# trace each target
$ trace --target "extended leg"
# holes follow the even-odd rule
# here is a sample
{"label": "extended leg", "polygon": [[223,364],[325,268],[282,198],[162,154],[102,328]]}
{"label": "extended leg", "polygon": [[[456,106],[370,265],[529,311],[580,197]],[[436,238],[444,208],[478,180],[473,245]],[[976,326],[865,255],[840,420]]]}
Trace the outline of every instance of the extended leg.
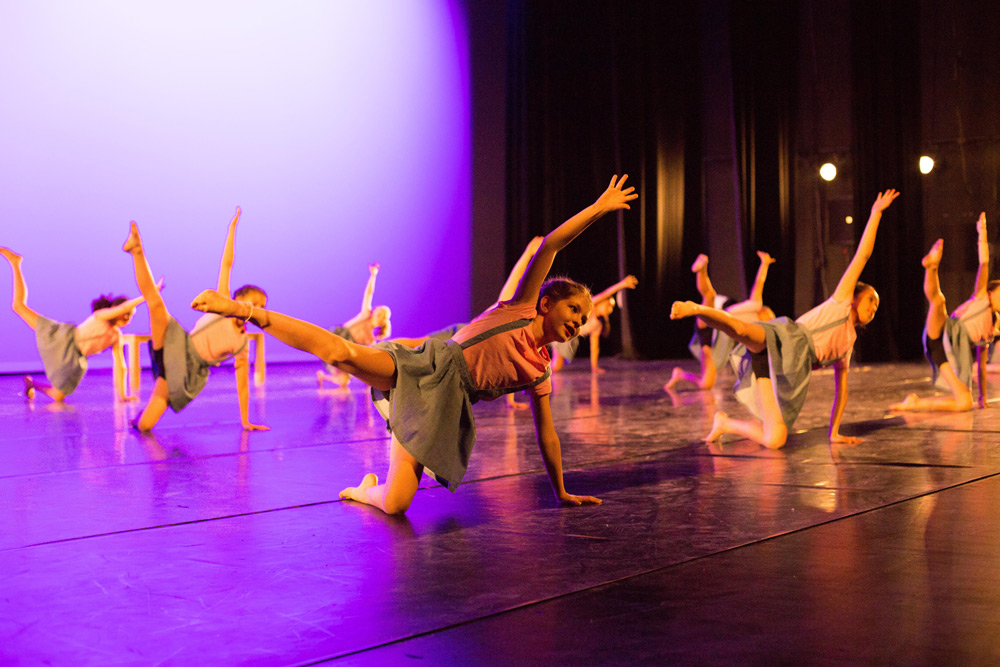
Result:
{"label": "extended leg", "polygon": [[27,306],[27,291],[21,267],[23,257],[6,248],[0,248],[0,254],[7,259],[11,266],[13,287],[12,310],[24,320],[26,324],[34,330],[37,326],[39,314]]}
{"label": "extended leg", "polygon": [[151,396],[138,419],[134,422],[134,426],[140,431],[147,432],[151,430],[158,422],[168,407],[168,388],[166,380],[162,377],[158,377],[155,382]]}
{"label": "extended leg", "polygon": [[407,511],[415,495],[422,476],[423,466],[406,451],[393,435],[390,452],[390,465],[387,479],[384,484],[379,484],[376,476],[371,473],[366,474],[358,486],[345,488],[340,492],[339,497],[371,505],[380,509],[387,514],[401,514]]}
{"label": "extended leg", "polygon": [[696,316],[710,326],[728,335],[738,342],[743,344],[752,352],[762,352],[766,346],[765,328],[756,323],[746,323],[734,317],[725,311],[700,305],[690,301],[683,302],[675,301],[672,306],[670,317],[674,319],[680,319],[691,316]]}
{"label": "extended leg", "polygon": [[278,339],[293,347],[313,354],[325,362],[356,377],[374,388],[385,391],[393,387],[395,379],[395,365],[391,355],[383,350],[355,344],[319,326],[272,311],[253,307],[247,303],[233,301],[213,290],[206,290],[197,296],[192,303],[193,308],[226,316],[247,319]]}
{"label": "extended leg", "polygon": [[131,255],[133,260],[136,283],[147,304],[150,320],[151,336],[154,349],[163,349],[165,332],[170,319],[170,315],[157,287],[144,252],[140,236],[135,222],[131,222],[129,235],[123,246],[123,250]]}

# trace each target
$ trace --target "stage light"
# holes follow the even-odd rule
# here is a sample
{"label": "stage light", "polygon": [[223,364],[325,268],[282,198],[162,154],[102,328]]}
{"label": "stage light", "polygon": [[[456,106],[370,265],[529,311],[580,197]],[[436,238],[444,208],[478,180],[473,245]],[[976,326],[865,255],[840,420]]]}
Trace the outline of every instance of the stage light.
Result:
{"label": "stage light", "polygon": [[930,157],[925,155],[920,157],[919,162],[919,169],[922,174],[929,174],[933,170],[934,166],[934,160]]}
{"label": "stage light", "polygon": [[827,181],[831,181],[835,179],[837,172],[837,170],[834,164],[828,162],[824,164],[820,167],[820,175],[823,179]]}
{"label": "stage light", "polygon": [[846,216],[845,221],[845,223],[849,225],[853,223],[854,219],[853,220],[853,216]]}

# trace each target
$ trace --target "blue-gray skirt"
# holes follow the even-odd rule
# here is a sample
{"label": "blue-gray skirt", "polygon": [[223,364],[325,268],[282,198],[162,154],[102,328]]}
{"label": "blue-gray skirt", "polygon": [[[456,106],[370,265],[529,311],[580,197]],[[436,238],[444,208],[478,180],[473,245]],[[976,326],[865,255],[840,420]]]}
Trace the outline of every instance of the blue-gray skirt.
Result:
{"label": "blue-gray skirt", "polygon": [[[806,398],[812,367],[818,362],[809,330],[785,317],[765,322],[757,322],[765,331],[769,367],[774,393],[786,427],[791,428],[801,410]],[[743,344],[738,344],[730,357],[738,377],[734,391],[737,399],[759,419],[763,418],[756,385],[756,378],[751,365],[751,354]]]}
{"label": "blue-gray skirt", "polygon": [[154,379],[163,376],[168,385],[168,403],[173,412],[179,412],[203,390],[209,374],[209,365],[197,352],[191,343],[190,336],[172,316],[166,328],[162,353],[162,366],[160,366],[160,356],[158,351],[154,351],[152,342],[148,343]]}
{"label": "blue-gray skirt", "polygon": [[69,323],[61,323],[39,316],[35,331],[38,351],[44,366],[46,376],[50,384],[65,395],[69,395],[73,393],[86,373],[88,366],[86,357],[80,352],[76,338],[76,326]]}
{"label": "blue-gray skirt", "polygon": [[[959,319],[948,317],[945,322],[942,335],[945,352],[953,371],[962,383],[972,389],[972,369],[975,360],[973,350],[978,345],[972,342],[965,327]],[[923,344],[926,357],[932,368],[932,381],[938,388],[951,392],[950,386],[940,375],[938,366],[934,362],[928,351],[927,344],[928,336],[926,326],[923,331]]]}
{"label": "blue-gray skirt", "polygon": [[387,423],[387,428],[405,450],[427,469],[428,473],[451,491],[455,491],[465,475],[476,436],[475,423],[472,408],[475,388],[460,345],[454,342],[430,339],[416,349],[392,342],[377,343],[373,347],[384,350],[393,357],[397,373],[395,386],[387,392],[371,389],[372,400]]}

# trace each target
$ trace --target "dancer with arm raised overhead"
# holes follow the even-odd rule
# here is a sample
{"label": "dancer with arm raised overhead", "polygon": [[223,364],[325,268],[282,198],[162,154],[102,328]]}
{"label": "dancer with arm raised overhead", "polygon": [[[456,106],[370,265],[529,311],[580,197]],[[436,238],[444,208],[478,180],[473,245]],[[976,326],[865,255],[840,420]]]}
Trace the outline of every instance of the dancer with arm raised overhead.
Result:
{"label": "dancer with arm raised overhead", "polygon": [[564,487],[560,442],[554,427],[549,404],[549,361],[546,345],[574,337],[589,316],[592,307],[586,287],[561,278],[545,281],[556,253],[598,219],[611,212],[627,208],[637,195],[616,176],[597,200],[547,235],[532,259],[512,298],[483,313],[448,342],[431,339],[418,349],[387,341],[372,347],[357,345],[308,322],[263,309],[253,309],[210,290],[200,294],[191,305],[196,309],[251,321],[287,344],[310,353],[369,384],[392,435],[388,476],[382,484],[373,473],[366,474],[358,486],[343,489],[341,497],[375,506],[388,514],[403,513],[410,507],[425,467],[448,489],[455,490],[463,478],[476,437],[472,404],[479,399],[491,399],[512,391],[529,388],[539,447],[554,493],[562,504],[600,503],[596,497],[571,495]]}
{"label": "dancer with arm raised overhead", "polygon": [[794,422],[804,402],[813,365],[833,365],[835,370],[835,395],[828,434],[831,443],[857,443],[859,439],[840,434],[839,430],[847,398],[847,374],[850,356],[856,336],[855,326],[864,326],[872,320],[879,305],[879,297],[873,287],[860,281],[859,277],[872,253],[882,213],[900,194],[891,188],[878,195],[871,209],[871,214],[856,251],[830,299],[809,311],[793,322],[781,318],[768,322],[746,323],[723,311],[691,302],[674,302],[671,312],[672,320],[696,315],[709,326],[725,333],[746,348],[735,396],[758,417],[753,420],[736,420],[720,411],[716,413],[712,429],[705,440],[714,441],[726,433],[734,433],[774,449],[784,446],[788,429]]}

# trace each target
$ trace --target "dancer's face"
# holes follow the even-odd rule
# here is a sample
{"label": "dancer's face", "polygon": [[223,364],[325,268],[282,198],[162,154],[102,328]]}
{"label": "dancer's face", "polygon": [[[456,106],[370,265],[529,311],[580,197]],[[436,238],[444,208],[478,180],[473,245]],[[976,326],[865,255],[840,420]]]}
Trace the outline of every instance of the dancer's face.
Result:
{"label": "dancer's face", "polygon": [[871,322],[874,317],[879,305],[879,296],[873,287],[862,292],[855,297],[853,301],[853,307],[857,315],[857,322],[862,325],[866,325]]}
{"label": "dancer's face", "polygon": [[543,297],[541,304],[544,317],[543,329],[547,339],[552,342],[564,342],[570,340],[578,334],[580,329],[588,320],[593,310],[593,306],[588,294],[578,294],[556,301],[550,301],[547,297]]}

